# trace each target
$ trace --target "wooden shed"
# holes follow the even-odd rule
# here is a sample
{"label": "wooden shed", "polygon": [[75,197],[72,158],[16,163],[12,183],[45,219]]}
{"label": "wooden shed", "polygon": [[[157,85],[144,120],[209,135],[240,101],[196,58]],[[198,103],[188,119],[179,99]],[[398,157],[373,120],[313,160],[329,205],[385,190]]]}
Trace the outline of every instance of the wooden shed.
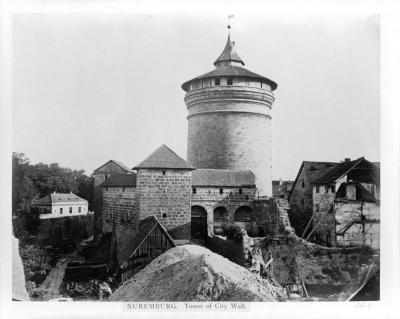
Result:
{"label": "wooden shed", "polygon": [[150,216],[140,221],[138,231],[130,237],[126,239],[120,250],[119,248],[116,255],[118,266],[118,271],[121,282],[126,281],[147,265],[154,259],[169,249],[176,246],[167,231],[155,216]]}

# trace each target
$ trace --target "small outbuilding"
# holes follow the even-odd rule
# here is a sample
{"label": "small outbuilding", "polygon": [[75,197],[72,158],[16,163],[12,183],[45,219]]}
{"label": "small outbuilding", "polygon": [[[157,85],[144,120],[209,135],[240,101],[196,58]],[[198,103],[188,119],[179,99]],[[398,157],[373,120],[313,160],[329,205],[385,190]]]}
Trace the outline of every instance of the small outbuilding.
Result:
{"label": "small outbuilding", "polygon": [[[137,232],[132,232],[131,236],[125,239],[120,248],[114,249],[114,259],[117,264],[117,273],[121,281],[124,282],[133,276],[153,260],[166,251],[175,246],[174,242],[164,227],[155,216],[151,216],[144,219],[139,222],[139,227]],[[112,242],[114,246],[118,241],[116,238],[114,231]]]}

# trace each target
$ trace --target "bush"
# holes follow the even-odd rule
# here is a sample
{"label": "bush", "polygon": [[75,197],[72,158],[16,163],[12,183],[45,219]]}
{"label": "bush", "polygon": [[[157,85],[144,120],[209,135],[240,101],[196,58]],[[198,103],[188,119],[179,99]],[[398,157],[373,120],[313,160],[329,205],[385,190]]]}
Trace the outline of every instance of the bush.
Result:
{"label": "bush", "polygon": [[224,223],[222,226],[223,234],[229,239],[238,242],[242,242],[243,239],[242,230],[240,227],[234,224],[230,223]]}
{"label": "bush", "polygon": [[[43,249],[36,245],[30,244],[20,245],[20,254],[24,268],[25,275],[26,281],[30,281],[35,282],[36,285],[40,284],[45,278],[47,274],[51,268],[50,261],[51,259],[46,253]],[[28,285],[26,289],[29,289]]]}

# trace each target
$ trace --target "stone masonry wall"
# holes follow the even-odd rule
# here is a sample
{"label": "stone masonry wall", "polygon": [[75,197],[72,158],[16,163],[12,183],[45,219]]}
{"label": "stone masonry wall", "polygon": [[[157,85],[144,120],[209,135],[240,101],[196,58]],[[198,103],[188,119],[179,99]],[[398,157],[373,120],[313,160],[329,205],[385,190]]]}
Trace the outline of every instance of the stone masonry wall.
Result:
{"label": "stone masonry wall", "polygon": [[138,200],[140,212],[140,218],[143,219],[149,216],[156,216],[163,225],[169,232],[172,238],[180,240],[190,240],[191,206],[191,172],[187,170],[157,169],[139,169],[137,175],[137,184]]}
{"label": "stone masonry wall", "polygon": [[270,118],[264,115],[256,114],[246,114],[240,113],[236,114],[219,114],[212,113],[208,114],[197,115],[189,118],[188,155],[188,161],[197,168],[246,169],[250,169],[256,175],[256,184],[260,195],[272,195],[271,161],[270,126]]}
{"label": "stone masonry wall", "polygon": [[[256,189],[254,187],[238,188],[208,187],[193,187],[197,190],[195,195],[192,190],[191,199],[191,206],[199,206],[204,208],[207,213],[207,221],[208,235],[213,236],[214,218],[214,210],[219,207],[224,207],[227,211],[228,215],[227,216],[229,221],[234,222],[234,215],[237,209],[242,206],[246,206],[251,208],[254,212],[254,198]],[[239,189],[242,189],[242,194],[239,194]],[[222,189],[223,194],[220,194],[220,189]]]}
{"label": "stone masonry wall", "polygon": [[136,231],[139,223],[139,211],[137,193],[133,187],[126,191],[117,191],[116,188],[109,187],[107,191],[104,191],[103,202],[104,200],[103,209],[103,233],[111,232],[114,222],[118,233]]}

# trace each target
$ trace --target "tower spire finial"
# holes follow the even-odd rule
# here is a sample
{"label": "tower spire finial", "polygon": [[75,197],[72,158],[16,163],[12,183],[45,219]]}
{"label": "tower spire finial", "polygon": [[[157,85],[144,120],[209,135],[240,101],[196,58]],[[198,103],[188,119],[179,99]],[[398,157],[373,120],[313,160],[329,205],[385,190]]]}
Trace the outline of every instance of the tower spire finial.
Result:
{"label": "tower spire finial", "polygon": [[231,13],[228,17],[228,26],[227,24],[228,31],[228,35],[230,38],[230,31],[231,27],[230,23],[230,19],[234,17],[233,13],[232,15]]}

